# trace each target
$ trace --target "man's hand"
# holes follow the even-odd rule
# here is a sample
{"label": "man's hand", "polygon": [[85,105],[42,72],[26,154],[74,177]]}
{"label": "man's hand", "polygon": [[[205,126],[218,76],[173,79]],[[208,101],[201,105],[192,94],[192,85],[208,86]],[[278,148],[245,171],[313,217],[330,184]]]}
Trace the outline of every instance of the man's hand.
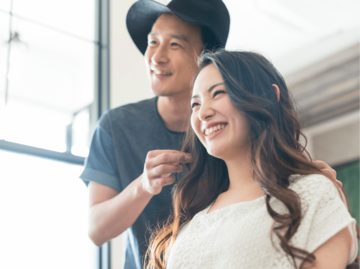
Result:
{"label": "man's hand", "polygon": [[338,188],[338,190],[342,200],[348,209],[349,211],[349,205],[347,201],[346,196],[344,193],[343,186],[342,182],[336,179],[336,171],[329,166],[329,165],[322,161],[314,161],[315,165],[318,166],[325,176],[329,178]]}
{"label": "man's hand", "polygon": [[143,189],[150,194],[154,195],[159,194],[164,186],[172,184],[175,180],[175,176],[169,176],[173,173],[178,173],[183,170],[182,163],[188,163],[192,161],[191,155],[174,150],[156,150],[148,152],[144,166],[144,170],[141,179],[141,185]]}
{"label": "man's hand", "polygon": [[335,170],[331,168],[328,164],[322,161],[313,161],[316,166],[323,172],[326,177],[327,177],[337,185],[341,190],[342,188],[342,182],[338,180],[337,181],[336,175],[337,175]]}

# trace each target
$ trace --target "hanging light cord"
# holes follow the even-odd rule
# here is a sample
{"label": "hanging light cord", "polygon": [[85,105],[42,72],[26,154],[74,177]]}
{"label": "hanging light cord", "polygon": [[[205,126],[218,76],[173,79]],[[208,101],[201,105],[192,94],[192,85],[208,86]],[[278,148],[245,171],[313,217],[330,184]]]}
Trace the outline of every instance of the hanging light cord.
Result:
{"label": "hanging light cord", "polygon": [[5,82],[6,80],[5,93],[5,106],[6,106],[8,101],[9,87],[9,82],[8,78],[10,66],[10,53],[11,47],[12,29],[12,14],[13,4],[13,0],[11,0],[10,5],[10,14],[9,31],[9,38],[8,45],[7,60],[7,64],[6,77]]}

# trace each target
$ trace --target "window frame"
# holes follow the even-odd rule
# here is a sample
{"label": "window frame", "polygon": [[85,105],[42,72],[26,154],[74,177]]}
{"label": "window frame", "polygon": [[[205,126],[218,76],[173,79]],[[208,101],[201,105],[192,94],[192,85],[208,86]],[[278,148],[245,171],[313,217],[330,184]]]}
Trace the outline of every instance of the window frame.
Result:
{"label": "window frame", "polygon": [[[93,115],[97,115],[96,120],[107,110],[110,108],[110,0],[96,0],[96,6],[95,10],[97,10],[95,21],[96,21],[96,36],[99,43],[98,48],[95,53],[95,67],[96,65],[95,79],[96,91],[94,96],[97,102],[94,100],[93,104],[97,104],[97,107],[93,106]],[[98,269],[111,269],[111,241],[108,241],[99,248],[99,260]],[[96,122],[91,122],[90,126],[92,127],[90,132],[91,134],[93,129],[95,126]],[[96,117],[90,117],[90,119],[94,119]]]}

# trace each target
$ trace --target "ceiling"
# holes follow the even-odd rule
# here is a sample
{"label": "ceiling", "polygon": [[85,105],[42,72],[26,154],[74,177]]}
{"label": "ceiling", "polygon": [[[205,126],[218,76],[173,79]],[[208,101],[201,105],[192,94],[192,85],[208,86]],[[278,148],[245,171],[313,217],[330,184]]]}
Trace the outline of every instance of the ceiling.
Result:
{"label": "ceiling", "polygon": [[359,1],[355,0],[244,0],[224,0],[225,3],[230,11],[231,25],[227,48],[232,49],[243,49],[257,51],[269,58],[284,76],[291,74],[341,51],[359,42]]}
{"label": "ceiling", "polygon": [[351,112],[359,109],[359,87],[360,83],[359,78],[359,45],[356,45],[310,66],[305,69],[287,77],[287,84],[296,102],[296,108],[301,120],[303,126],[311,126]]}

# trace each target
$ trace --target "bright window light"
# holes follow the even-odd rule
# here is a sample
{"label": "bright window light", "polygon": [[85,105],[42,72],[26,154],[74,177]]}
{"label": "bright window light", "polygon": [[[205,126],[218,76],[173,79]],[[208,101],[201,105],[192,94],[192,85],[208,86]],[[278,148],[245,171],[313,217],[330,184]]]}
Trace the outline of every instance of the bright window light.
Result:
{"label": "bright window light", "polygon": [[84,183],[78,177],[84,167],[0,150],[0,161],[1,165],[0,176],[0,210],[2,219],[0,233],[1,242],[0,251],[1,255],[0,268],[13,269],[26,268],[49,269],[76,269],[83,268],[96,269],[96,246],[92,243],[87,234],[88,226],[88,192]]}

